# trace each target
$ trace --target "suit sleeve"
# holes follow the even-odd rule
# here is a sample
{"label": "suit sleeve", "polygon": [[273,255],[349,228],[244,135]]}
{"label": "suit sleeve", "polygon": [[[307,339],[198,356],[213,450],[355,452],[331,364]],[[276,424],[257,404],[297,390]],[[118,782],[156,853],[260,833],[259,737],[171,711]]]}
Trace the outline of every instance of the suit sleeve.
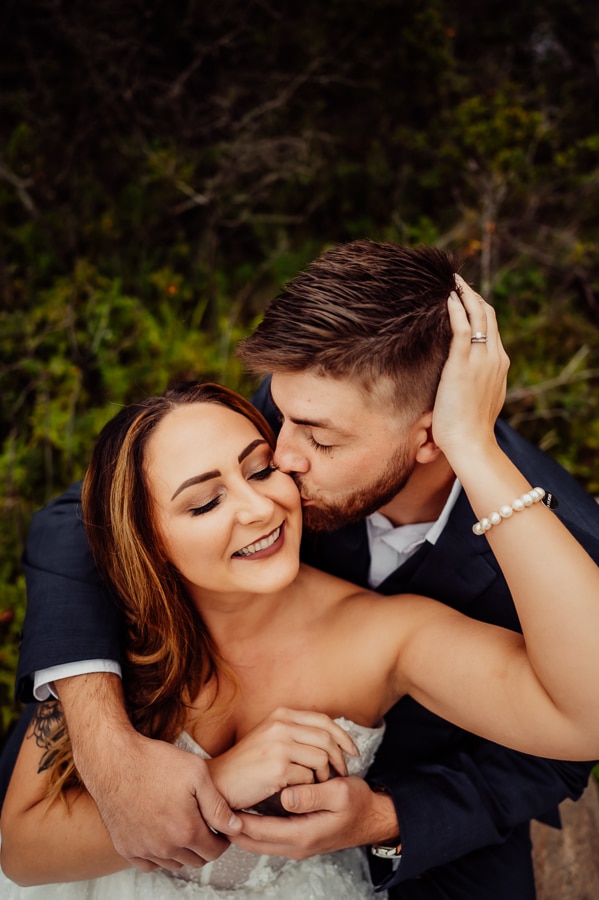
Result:
{"label": "suit sleeve", "polygon": [[594,763],[573,763],[542,759],[511,751],[490,742],[475,739],[469,751],[446,755],[442,761],[426,763],[401,773],[382,773],[375,779],[391,791],[397,811],[402,843],[402,857],[400,867],[382,883],[387,887],[414,878],[431,869],[444,866],[480,848],[501,844],[508,838],[513,828],[534,818],[559,826],[558,804],[566,798],[577,800],[587,784]]}
{"label": "suit sleeve", "polygon": [[121,636],[122,630],[121,618],[110,592],[103,586],[88,546],[80,511],[80,484],[76,484],[33,516],[22,561],[27,583],[27,606],[17,676],[17,698],[26,701],[33,701],[32,676],[35,671],[67,663],[99,658],[110,659],[122,664]]}
{"label": "suit sleeve", "polygon": [[261,383],[251,399],[252,404],[259,410],[266,419],[276,435],[277,435],[280,429],[280,415],[272,399],[270,390],[271,380],[271,376],[267,376]]}

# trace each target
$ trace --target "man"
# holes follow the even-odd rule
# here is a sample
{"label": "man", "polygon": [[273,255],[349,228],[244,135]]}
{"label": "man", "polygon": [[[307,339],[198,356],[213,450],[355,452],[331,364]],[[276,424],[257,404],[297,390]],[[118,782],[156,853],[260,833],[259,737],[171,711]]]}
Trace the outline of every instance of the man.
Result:
{"label": "man", "polygon": [[[307,532],[303,555],[307,561],[386,594],[407,591],[434,597],[475,617],[515,629],[519,627],[507,587],[483,536],[473,534],[474,515],[431,431],[433,399],[451,338],[445,302],[454,285],[453,264],[442,252],[428,249],[407,250],[395,245],[355,242],[322,254],[274,300],[257,332],[241,346],[241,357],[254,374],[271,373],[255,401],[281,424],[275,461],[294,476],[302,494]],[[387,716],[387,735],[367,782],[340,780],[284,791],[283,804],[305,815],[282,819],[243,816],[243,832],[233,839],[247,849],[297,857],[357,844],[374,845],[375,876],[399,898],[461,898],[493,900],[535,897],[528,823],[533,816],[557,823],[556,806],[566,796],[577,798],[585,786],[591,766],[536,759],[501,748],[456,729],[406,698]],[[97,802],[119,850],[142,868],[210,859],[223,848],[214,837],[211,844],[192,808],[196,798],[205,819],[218,830],[233,835],[240,826],[210,789],[204,771],[174,755],[175,749],[134,735],[122,710],[117,674],[97,672],[99,656],[110,671],[118,660],[117,622],[105,622],[110,615],[72,511],[78,495],[72,490],[34,519],[25,559],[31,594],[19,672],[21,686],[35,669],[39,684],[54,680],[65,711],[81,775]],[[559,498],[559,514],[594,559],[599,561],[599,509],[565,472],[499,422],[498,440],[530,480]],[[88,658],[87,676],[50,667]]]}

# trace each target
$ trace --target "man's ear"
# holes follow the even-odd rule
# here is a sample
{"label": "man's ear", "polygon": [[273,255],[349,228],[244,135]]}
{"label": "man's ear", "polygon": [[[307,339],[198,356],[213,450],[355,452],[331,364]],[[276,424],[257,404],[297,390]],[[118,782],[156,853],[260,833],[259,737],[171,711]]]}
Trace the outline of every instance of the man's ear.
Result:
{"label": "man's ear", "polygon": [[435,442],[433,437],[432,424],[433,415],[432,410],[423,414],[415,424],[414,429],[414,433],[416,445],[416,462],[426,464],[434,461],[442,455],[442,452]]}

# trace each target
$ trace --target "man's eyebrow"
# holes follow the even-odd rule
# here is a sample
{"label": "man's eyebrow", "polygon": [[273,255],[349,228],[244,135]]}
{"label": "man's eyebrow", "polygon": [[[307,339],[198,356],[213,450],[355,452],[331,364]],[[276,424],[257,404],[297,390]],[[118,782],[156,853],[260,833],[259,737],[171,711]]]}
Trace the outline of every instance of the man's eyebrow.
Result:
{"label": "man's eyebrow", "polygon": [[287,420],[296,425],[319,429],[329,430],[342,437],[354,437],[354,432],[343,428],[338,424],[329,419],[301,418],[289,416]]}
{"label": "man's eyebrow", "polygon": [[290,415],[289,419],[293,424],[325,429],[331,429],[337,431],[341,430],[328,419],[319,419],[297,418]]}
{"label": "man's eyebrow", "polygon": [[276,403],[272,394],[272,380],[268,387],[269,398],[282,421],[286,417],[291,423],[302,426],[317,428],[328,429],[336,432],[337,434],[349,437],[353,436],[351,431],[341,428],[339,425],[328,419],[313,419],[299,418],[291,416],[285,417]]}
{"label": "man's eyebrow", "polygon": [[[171,498],[171,502],[184,490],[189,487],[215,478],[221,475],[221,470],[213,470],[197,475],[185,480],[176,490]],[[238,462],[241,463],[248,456],[259,446],[268,443],[264,438],[258,438],[250,443],[247,447],[242,450],[238,457]]]}

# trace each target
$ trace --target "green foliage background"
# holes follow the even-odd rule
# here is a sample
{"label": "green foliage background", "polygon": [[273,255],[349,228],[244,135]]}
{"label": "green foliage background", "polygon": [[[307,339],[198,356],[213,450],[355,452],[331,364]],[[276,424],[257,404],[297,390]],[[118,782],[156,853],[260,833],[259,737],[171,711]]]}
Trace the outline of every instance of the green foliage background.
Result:
{"label": "green foliage background", "polygon": [[6,0],[0,12],[0,500],[0,741],[15,716],[12,687],[25,598],[19,559],[32,511],[81,475],[95,435],[119,405],[165,387],[174,378],[206,375],[249,393],[252,388],[232,353],[281,284],[328,244],[364,236],[410,244],[425,242],[457,250],[464,259],[464,273],[496,306],[512,361],[507,416],[524,434],[557,457],[590,491],[599,494],[599,246],[599,26],[596,0],[493,0],[476,4],[462,0],[289,0],[281,5],[262,0],[94,0],[73,5],[57,0]]}

